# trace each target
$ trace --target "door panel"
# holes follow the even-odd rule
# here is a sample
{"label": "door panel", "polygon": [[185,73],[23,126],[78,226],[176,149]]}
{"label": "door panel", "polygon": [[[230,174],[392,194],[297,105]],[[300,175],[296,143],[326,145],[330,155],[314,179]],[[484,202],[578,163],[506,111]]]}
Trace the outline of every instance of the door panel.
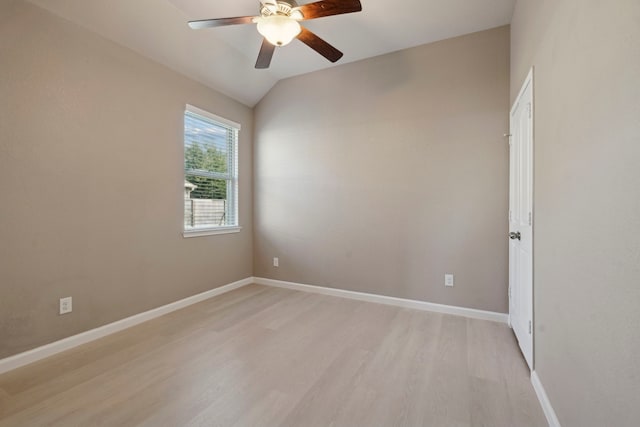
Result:
{"label": "door panel", "polygon": [[509,227],[510,234],[509,247],[509,306],[510,322],[524,356],[531,369],[533,369],[533,232],[533,81],[531,72],[511,111],[510,124],[510,174]]}

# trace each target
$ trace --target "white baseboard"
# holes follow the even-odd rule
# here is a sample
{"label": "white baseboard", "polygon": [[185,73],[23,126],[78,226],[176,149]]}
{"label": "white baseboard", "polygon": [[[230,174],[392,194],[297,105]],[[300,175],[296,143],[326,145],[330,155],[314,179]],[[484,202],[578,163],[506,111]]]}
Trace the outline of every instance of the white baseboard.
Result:
{"label": "white baseboard", "polygon": [[56,354],[75,347],[84,344],[155,318],[230,291],[253,283],[253,278],[249,277],[199,294],[188,297],[178,301],[101,326],[34,349],[5,358],[0,360],[0,374],[26,365]]}
{"label": "white baseboard", "polygon": [[561,427],[561,426],[554,410],[543,386],[535,370],[531,374],[531,382],[541,405],[544,413],[546,417],[548,423],[550,427]]}
{"label": "white baseboard", "polygon": [[477,319],[493,321],[504,323],[508,323],[508,316],[507,314],[460,307],[433,303],[422,301],[399,298],[346,290],[310,285],[258,277],[254,277],[254,283],[264,285],[321,294],[395,306],[455,315]]}

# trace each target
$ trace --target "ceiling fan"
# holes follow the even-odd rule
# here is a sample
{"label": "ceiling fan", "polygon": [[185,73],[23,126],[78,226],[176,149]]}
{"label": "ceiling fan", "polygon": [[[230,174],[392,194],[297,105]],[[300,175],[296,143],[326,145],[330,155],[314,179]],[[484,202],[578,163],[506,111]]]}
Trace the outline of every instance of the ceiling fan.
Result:
{"label": "ceiling fan", "polygon": [[269,67],[276,47],[284,46],[296,38],[332,62],[339,60],[344,54],[307,29],[301,26],[298,21],[307,20],[329,16],[362,11],[360,0],[322,0],[300,6],[293,0],[260,0],[260,15],[188,21],[189,26],[193,29],[201,29],[231,25],[256,23],[258,32],[264,37],[255,68],[264,69]]}

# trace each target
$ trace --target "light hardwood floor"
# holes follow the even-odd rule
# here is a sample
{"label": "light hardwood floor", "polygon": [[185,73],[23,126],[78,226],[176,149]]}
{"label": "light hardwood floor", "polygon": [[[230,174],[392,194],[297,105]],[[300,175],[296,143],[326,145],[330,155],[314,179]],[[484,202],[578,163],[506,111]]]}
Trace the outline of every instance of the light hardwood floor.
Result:
{"label": "light hardwood floor", "polygon": [[0,426],[11,426],[341,426],[547,426],[545,419],[529,380],[527,368],[509,328],[503,324],[275,288],[250,285],[0,376]]}

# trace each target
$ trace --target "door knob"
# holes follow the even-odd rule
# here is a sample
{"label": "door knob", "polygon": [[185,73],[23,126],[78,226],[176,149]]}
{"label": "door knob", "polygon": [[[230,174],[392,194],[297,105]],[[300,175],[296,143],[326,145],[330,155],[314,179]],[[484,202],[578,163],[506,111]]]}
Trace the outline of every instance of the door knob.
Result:
{"label": "door knob", "polygon": [[518,230],[518,232],[510,232],[509,235],[510,239],[515,240],[521,240],[521,234]]}

